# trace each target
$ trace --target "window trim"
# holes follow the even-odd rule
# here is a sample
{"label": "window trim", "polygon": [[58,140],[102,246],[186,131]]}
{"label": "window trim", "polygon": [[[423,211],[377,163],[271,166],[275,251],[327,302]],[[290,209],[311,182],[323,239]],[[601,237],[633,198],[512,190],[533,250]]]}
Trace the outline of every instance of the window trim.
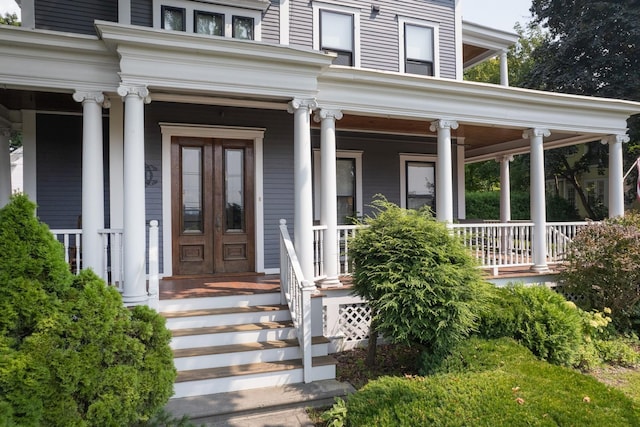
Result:
{"label": "window trim", "polygon": [[[341,158],[348,159],[355,159],[356,196],[356,201],[355,206],[356,210],[356,214],[360,216],[364,215],[362,171],[362,157],[363,151],[355,150],[336,150],[336,160]],[[318,148],[313,148],[313,183],[314,195],[313,199],[314,209],[314,221],[319,221],[321,217],[321,193],[322,189],[321,185],[322,181],[321,170],[321,150]]]}
{"label": "window trim", "polygon": [[[406,45],[405,34],[405,24],[431,28],[433,31],[433,77],[440,78],[440,68],[439,59],[440,55],[439,48],[439,24],[435,22],[408,17],[398,15],[398,48],[399,56],[398,54],[399,71],[402,73],[406,73],[405,66],[406,62],[405,43]],[[413,74],[417,76],[419,74]]]}
{"label": "window trim", "polygon": [[261,41],[262,10],[250,9],[210,3],[206,2],[196,2],[188,0],[153,0],[153,28],[158,29],[162,29],[162,19],[161,10],[163,6],[185,9],[185,29],[184,33],[205,37],[221,37],[203,34],[199,34],[194,31],[195,27],[195,11],[219,14],[224,16],[224,22],[225,26],[224,33],[224,37],[228,38],[232,38],[233,31],[232,24],[232,19],[233,15],[242,17],[253,18],[254,22],[254,41]]}
{"label": "window trim", "polygon": [[399,155],[400,165],[400,208],[406,208],[406,195],[407,185],[406,166],[407,162],[426,162],[434,164],[434,175],[436,182],[436,193],[437,191],[437,156],[430,154],[416,154],[418,153],[406,154],[402,153]]}
{"label": "window trim", "polygon": [[360,9],[351,7],[344,6],[334,3],[313,1],[312,5],[313,11],[313,50],[320,51],[320,11],[322,10],[351,15],[353,16],[353,67],[357,68],[361,68],[360,33]]}

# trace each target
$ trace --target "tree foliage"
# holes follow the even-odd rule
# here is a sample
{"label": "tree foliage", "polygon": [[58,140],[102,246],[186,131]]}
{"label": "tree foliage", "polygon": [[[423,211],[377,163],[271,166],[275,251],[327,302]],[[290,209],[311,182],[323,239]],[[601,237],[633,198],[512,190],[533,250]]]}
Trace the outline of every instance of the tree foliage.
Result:
{"label": "tree foliage", "polygon": [[445,224],[436,221],[427,210],[406,210],[382,199],[376,199],[373,204],[376,211],[373,217],[366,218],[365,223],[369,227],[359,232],[349,243],[349,250],[354,262],[354,292],[367,300],[373,312],[372,328],[382,333],[386,339],[396,342],[423,345],[429,354],[440,355],[469,335],[477,320],[477,307],[482,299],[483,283],[475,262],[460,242],[451,236]]}
{"label": "tree foliage", "polygon": [[120,294],[90,271],[73,276],[64,260],[62,248],[45,226],[34,217],[35,205],[23,195],[15,195],[7,206],[0,211],[0,425],[94,426],[129,425],[148,419],[166,403],[172,393],[175,371],[169,342],[171,337],[161,317],[146,306],[130,310],[123,306]]}
{"label": "tree foliage", "polygon": [[0,24],[16,26],[20,26],[20,22],[18,17],[16,13],[5,13],[4,16],[0,16]]}

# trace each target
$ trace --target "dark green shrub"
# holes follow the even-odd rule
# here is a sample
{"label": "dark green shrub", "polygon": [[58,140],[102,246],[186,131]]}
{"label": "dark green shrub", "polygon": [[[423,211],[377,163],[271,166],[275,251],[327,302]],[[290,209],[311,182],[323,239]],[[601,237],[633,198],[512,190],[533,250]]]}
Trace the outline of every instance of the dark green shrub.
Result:
{"label": "dark green shrub", "polygon": [[402,209],[384,200],[374,200],[375,216],[367,218],[365,222],[369,227],[359,232],[349,244],[349,250],[354,262],[354,292],[368,300],[373,312],[372,326],[392,342],[420,344],[431,354],[444,354],[453,346],[466,337],[476,324],[478,307],[482,299],[484,285],[474,261],[460,242],[452,237],[444,224],[437,222],[427,210],[418,211]]}
{"label": "dark green shrub", "polygon": [[572,303],[568,303],[563,296],[544,286],[533,286],[512,285],[502,288],[495,288],[494,297],[481,316],[479,335],[486,338],[512,337],[533,352],[536,356],[555,364],[570,366],[577,362],[580,348],[583,341],[582,319],[578,310]]}
{"label": "dark green shrub", "polygon": [[[163,406],[171,395],[175,373],[169,342],[170,336],[161,317],[147,307],[137,307],[131,310],[124,307],[119,293],[88,270],[75,277],[69,273],[59,246],[47,229],[32,218],[34,205],[21,196],[15,196],[7,208],[0,211],[0,246],[0,306],[3,310],[0,316],[0,425],[121,426],[147,420]],[[23,263],[25,267],[6,265],[19,262],[12,256],[5,256],[12,248],[12,243],[24,254],[35,254],[33,259]],[[18,241],[7,239],[12,233],[22,235],[24,240]],[[20,227],[35,229],[10,231],[16,224]],[[56,257],[61,258],[64,269],[60,268]]]}
{"label": "dark green shrub", "polygon": [[639,407],[621,392],[609,388],[595,379],[572,370],[538,360],[526,349],[509,339],[491,340],[487,341],[473,338],[459,344],[443,362],[438,376],[409,378],[385,377],[371,382],[347,400],[347,423],[351,426],[407,427],[420,426],[531,426],[622,426],[640,425]]}
{"label": "dark green shrub", "polygon": [[621,330],[629,329],[632,325],[632,317],[640,299],[639,285],[640,279],[640,215],[631,213],[624,218],[608,219],[599,224],[594,224],[581,230],[570,244],[566,262],[566,268],[561,275],[562,291],[577,296],[576,303],[586,310],[609,308],[613,311],[611,316],[615,325]]}
{"label": "dark green shrub", "polygon": [[[490,192],[467,192],[465,196],[466,204],[466,217],[470,219],[483,219],[496,220],[500,219],[500,194],[497,190]],[[574,221],[580,219],[579,213],[566,199],[553,195],[548,195],[546,199],[546,217],[548,221]],[[528,193],[516,192],[511,192],[511,218],[514,220],[525,220],[530,219],[530,196]]]}

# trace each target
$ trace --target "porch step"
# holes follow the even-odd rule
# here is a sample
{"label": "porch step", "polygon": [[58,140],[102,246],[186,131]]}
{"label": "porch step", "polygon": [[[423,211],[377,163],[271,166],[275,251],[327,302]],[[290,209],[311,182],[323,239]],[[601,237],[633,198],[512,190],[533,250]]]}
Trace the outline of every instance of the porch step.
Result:
{"label": "porch step", "polygon": [[228,345],[255,342],[289,339],[295,338],[295,333],[292,321],[276,321],[272,322],[265,322],[233,325],[213,326],[207,327],[172,330],[171,348],[176,349],[203,347],[215,345]]}
{"label": "porch step", "polygon": [[278,305],[282,302],[280,292],[262,292],[260,293],[241,293],[234,295],[230,295],[209,297],[172,299],[159,301],[159,310],[161,313],[206,309],[216,308],[239,307],[257,306],[264,305]]}

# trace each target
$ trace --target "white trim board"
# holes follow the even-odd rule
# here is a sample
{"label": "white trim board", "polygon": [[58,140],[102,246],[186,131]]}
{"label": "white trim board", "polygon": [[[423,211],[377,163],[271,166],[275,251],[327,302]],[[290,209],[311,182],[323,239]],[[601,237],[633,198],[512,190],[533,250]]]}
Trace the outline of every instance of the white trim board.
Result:
{"label": "white trim board", "polygon": [[162,223],[163,235],[163,276],[172,276],[172,238],[171,225],[172,221],[171,208],[172,197],[171,190],[171,140],[173,136],[177,136],[236,139],[248,139],[254,141],[254,166],[255,190],[254,194],[255,212],[255,270],[259,273],[264,273],[264,224],[263,169],[263,154],[264,128],[234,127],[199,125],[161,122],[160,126],[162,135],[162,205],[163,219]]}

